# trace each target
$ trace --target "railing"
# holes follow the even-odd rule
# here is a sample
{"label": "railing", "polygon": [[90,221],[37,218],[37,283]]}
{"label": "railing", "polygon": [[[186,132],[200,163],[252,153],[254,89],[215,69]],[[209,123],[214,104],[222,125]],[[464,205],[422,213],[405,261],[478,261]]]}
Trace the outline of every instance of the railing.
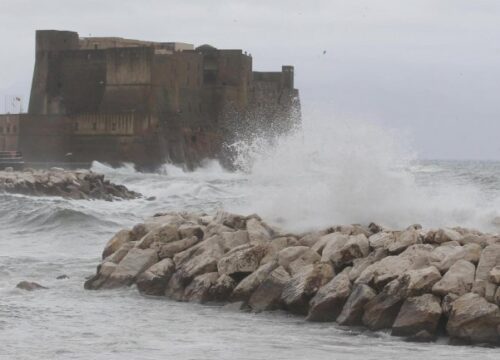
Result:
{"label": "railing", "polygon": [[0,151],[0,169],[5,169],[3,168],[11,167],[16,169],[20,169],[24,166],[24,162],[23,157],[21,152],[17,151]]}

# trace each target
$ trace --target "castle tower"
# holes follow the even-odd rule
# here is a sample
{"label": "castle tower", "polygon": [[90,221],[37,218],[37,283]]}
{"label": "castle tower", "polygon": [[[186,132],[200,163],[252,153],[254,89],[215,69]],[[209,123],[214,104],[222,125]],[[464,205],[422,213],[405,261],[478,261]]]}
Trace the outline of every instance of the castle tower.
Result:
{"label": "castle tower", "polygon": [[283,67],[282,65],[282,86],[285,88],[290,89],[294,89],[294,67],[292,66],[288,66],[284,65]]}
{"label": "castle tower", "polygon": [[54,72],[49,70],[57,65],[58,61],[58,52],[66,50],[79,49],[79,38],[76,32],[67,31],[45,30],[38,30],[36,33],[36,56],[28,113],[33,114],[38,114],[59,113],[57,100],[55,103],[50,95],[54,95],[54,89],[57,88],[56,80],[51,77]]}

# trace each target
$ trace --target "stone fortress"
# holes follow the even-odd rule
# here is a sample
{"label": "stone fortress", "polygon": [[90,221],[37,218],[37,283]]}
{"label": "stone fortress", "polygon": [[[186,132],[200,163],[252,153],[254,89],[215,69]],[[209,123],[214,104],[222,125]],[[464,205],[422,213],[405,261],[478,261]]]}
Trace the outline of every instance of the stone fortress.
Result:
{"label": "stone fortress", "polygon": [[208,45],[196,47],[187,43],[142,41],[111,37],[94,37],[82,38],[74,31],[38,30],[36,34],[36,58],[28,114],[0,114],[0,151],[22,151],[25,161],[33,163],[89,163],[96,160],[116,165],[123,162],[131,162],[142,168],[152,168],[166,162],[186,164],[190,169],[206,158],[224,158],[223,144],[245,131],[282,133],[288,131],[300,121],[300,104],[298,92],[294,87],[294,67],[283,66],[281,72],[256,72],[252,70],[252,56],[241,50],[221,50]]}

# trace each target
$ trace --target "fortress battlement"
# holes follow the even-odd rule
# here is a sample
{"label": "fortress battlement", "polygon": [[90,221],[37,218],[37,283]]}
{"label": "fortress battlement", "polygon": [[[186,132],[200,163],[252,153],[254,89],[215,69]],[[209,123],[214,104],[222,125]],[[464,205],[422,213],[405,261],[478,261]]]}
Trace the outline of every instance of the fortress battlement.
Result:
{"label": "fortress battlement", "polygon": [[180,42],[157,42],[127,39],[118,37],[79,37],[75,31],[38,30],[36,34],[36,57],[28,113],[17,116],[16,134],[6,132],[12,115],[0,117],[0,150],[21,150],[29,161],[47,160],[84,162],[95,160],[113,163],[133,162],[140,166],[151,167],[167,161],[195,166],[201,159],[221,157],[221,144],[233,138],[235,131],[277,129],[288,131],[297,120],[300,109],[298,91],[294,87],[294,70],[292,66],[284,66],[278,72],[253,72],[252,57],[239,49],[218,49],[209,45],[198,46]]}

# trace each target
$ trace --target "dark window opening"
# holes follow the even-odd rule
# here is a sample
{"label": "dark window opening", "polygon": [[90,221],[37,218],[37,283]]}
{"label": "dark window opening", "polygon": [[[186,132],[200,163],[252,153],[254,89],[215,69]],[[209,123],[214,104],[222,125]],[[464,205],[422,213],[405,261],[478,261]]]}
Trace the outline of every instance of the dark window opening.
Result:
{"label": "dark window opening", "polygon": [[17,129],[17,128],[14,124],[13,129],[13,133],[16,133]]}
{"label": "dark window opening", "polygon": [[191,137],[191,141],[194,143],[196,143],[197,139],[196,135],[194,135]]}
{"label": "dark window opening", "polygon": [[116,123],[113,122],[112,125],[112,131],[115,131],[116,129]]}
{"label": "dark window opening", "polygon": [[7,133],[10,133],[10,126],[7,126],[6,130],[7,128]]}
{"label": "dark window opening", "polygon": [[76,122],[74,124],[74,130],[77,131],[79,130],[79,124],[80,123]]}
{"label": "dark window opening", "polygon": [[96,131],[97,129],[97,124],[95,121],[93,124],[93,130]]}
{"label": "dark window opening", "polygon": [[94,44],[94,49],[98,49],[98,44]]}
{"label": "dark window opening", "polygon": [[61,82],[57,82],[57,86],[59,89],[62,88],[62,83]]}

